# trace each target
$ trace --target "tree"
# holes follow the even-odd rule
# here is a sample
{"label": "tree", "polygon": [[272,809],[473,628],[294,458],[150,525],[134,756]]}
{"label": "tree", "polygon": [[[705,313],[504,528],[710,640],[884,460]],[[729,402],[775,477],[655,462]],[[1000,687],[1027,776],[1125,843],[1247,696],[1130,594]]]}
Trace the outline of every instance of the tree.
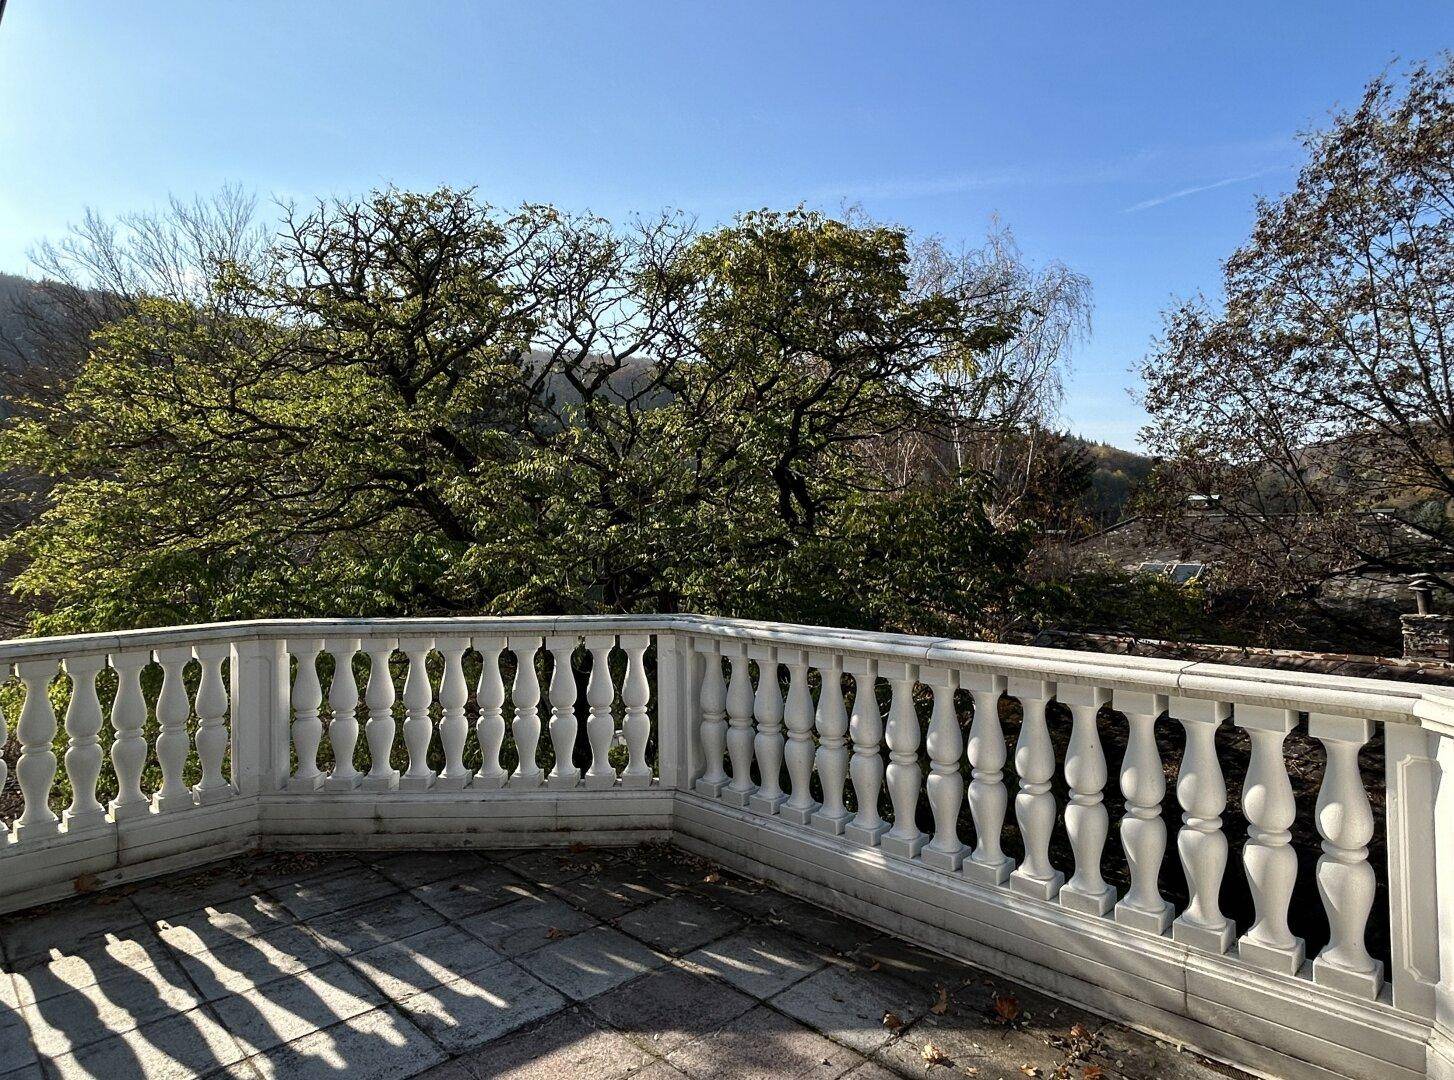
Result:
{"label": "tree", "polygon": [[[1224,263],[1224,302],[1218,309],[1198,297],[1167,311],[1161,337],[1143,366],[1150,423],[1143,438],[1164,459],[1153,503],[1170,529],[1221,546],[1228,571],[1263,597],[1308,595],[1334,577],[1371,572],[1396,575],[1435,570],[1445,575],[1454,562],[1454,527],[1448,515],[1454,488],[1454,60],[1446,55],[1438,65],[1416,65],[1402,82],[1385,75],[1370,83],[1357,107],[1335,116],[1330,129],[1304,137],[1308,158],[1290,194],[1258,204],[1252,236]],[[1187,509],[1191,493],[1217,499],[1215,520]]]}
{"label": "tree", "polygon": [[37,471],[52,482],[40,516],[7,543],[22,568],[14,585],[38,610],[37,626],[52,630],[280,614],[701,610],[915,629],[985,629],[1010,616],[1024,591],[1015,570],[1028,552],[1028,533],[994,525],[983,511],[984,487],[971,481],[954,499],[924,498],[877,468],[874,446],[942,427],[953,402],[937,371],[997,338],[964,289],[916,280],[911,237],[901,230],[799,211],[755,213],[701,235],[671,215],[622,228],[537,205],[503,213],[460,191],[391,191],[285,210],[279,235],[253,257],[219,258],[190,295],[149,288],[93,335],[88,355],[58,397],[33,399],[0,439],[0,464]]}

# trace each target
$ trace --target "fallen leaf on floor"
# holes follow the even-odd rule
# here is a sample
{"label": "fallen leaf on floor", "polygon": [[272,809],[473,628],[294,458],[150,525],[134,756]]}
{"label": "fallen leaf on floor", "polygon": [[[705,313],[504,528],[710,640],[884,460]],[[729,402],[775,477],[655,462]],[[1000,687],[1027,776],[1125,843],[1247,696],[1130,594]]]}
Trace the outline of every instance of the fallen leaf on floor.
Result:
{"label": "fallen leaf on floor", "polygon": [[1082,1070],[1082,1076],[1083,1080],[1101,1080],[1104,1076],[1104,1071],[1100,1066],[1092,1064],[1085,1066]]}
{"label": "fallen leaf on floor", "polygon": [[1044,1075],[1039,1068],[1027,1063],[1020,1066],[1020,1070],[1025,1076],[1032,1077],[1040,1077]]}
{"label": "fallen leaf on floor", "polygon": [[868,965],[866,970],[873,972],[879,971],[882,967],[881,962],[875,960]]}
{"label": "fallen leaf on floor", "polygon": [[927,1065],[933,1066],[937,1065],[946,1066],[952,1064],[951,1059],[939,1048],[932,1043],[926,1042],[922,1049],[922,1058]]}
{"label": "fallen leaf on floor", "polygon": [[96,875],[91,873],[83,873],[74,879],[73,886],[76,893],[86,893],[94,891],[100,887],[100,882]]}
{"label": "fallen leaf on floor", "polygon": [[1000,1022],[1010,1024],[1020,1017],[1022,1010],[1017,998],[1013,994],[1001,993],[996,995],[994,1002],[995,1013]]}
{"label": "fallen leaf on floor", "polygon": [[719,883],[721,880],[721,875],[714,872],[706,875],[703,879],[705,883],[712,884]]}
{"label": "fallen leaf on floor", "polygon": [[546,937],[551,940],[557,940],[562,939],[568,936],[567,932],[555,927],[549,927],[546,933]]}
{"label": "fallen leaf on floor", "polygon": [[891,1031],[896,1032],[904,1026],[903,1020],[893,1011],[886,1011],[883,1017],[882,1023],[884,1028]]}
{"label": "fallen leaf on floor", "polygon": [[1070,1034],[1074,1039],[1081,1040],[1089,1040],[1092,1036],[1091,1032],[1083,1023],[1075,1023],[1070,1030]]}
{"label": "fallen leaf on floor", "polygon": [[949,997],[947,988],[940,986],[938,999],[930,1008],[930,1012],[936,1015],[943,1015],[948,1012],[949,1002]]}

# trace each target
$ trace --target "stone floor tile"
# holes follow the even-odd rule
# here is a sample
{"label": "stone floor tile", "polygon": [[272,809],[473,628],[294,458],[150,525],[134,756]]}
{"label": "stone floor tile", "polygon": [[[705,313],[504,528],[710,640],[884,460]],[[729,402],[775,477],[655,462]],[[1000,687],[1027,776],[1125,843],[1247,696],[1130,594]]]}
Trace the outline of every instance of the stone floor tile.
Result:
{"label": "stone floor tile", "polygon": [[173,1014],[194,1009],[201,1001],[175,964],[161,964],[133,970],[118,966],[99,982],[83,988],[47,996],[21,1007],[38,1052],[44,1057],[61,1055],[113,1034],[123,1033]]}
{"label": "stone floor tile", "polygon": [[518,1032],[465,1055],[450,1063],[464,1070],[459,1080],[564,1080],[568,1078],[588,1078],[592,1080],[620,1080],[656,1060],[621,1034],[604,1027],[578,1009],[568,1009],[525,1031]]}
{"label": "stone floor tile", "polygon": [[350,956],[347,962],[377,988],[387,999],[398,1000],[499,963],[502,955],[455,924],[446,924],[410,937]]}
{"label": "stone floor tile", "polygon": [[567,850],[549,849],[515,854],[503,860],[503,864],[526,880],[538,884],[556,884],[575,879],[600,868],[603,863],[591,861],[591,853],[574,854]]}
{"label": "stone floor tile", "polygon": [[687,1075],[666,1061],[656,1061],[641,1070],[631,1075],[631,1080],[688,1080]]}
{"label": "stone floor tile", "polygon": [[815,1032],[760,1004],[712,1035],[692,1042],[668,1054],[667,1061],[695,1080],[832,1080],[864,1063],[861,1055],[831,1042]]}
{"label": "stone floor tile", "polygon": [[533,953],[523,961],[531,972],[551,986],[577,1001],[585,1000],[617,986],[666,963],[667,957],[611,927],[599,926],[563,940],[557,941]]}
{"label": "stone floor tile", "polygon": [[213,1000],[256,986],[263,986],[277,979],[320,967],[337,958],[299,925],[286,925],[269,932],[242,940],[231,940],[211,950],[175,949],[175,958],[205,1000]]}
{"label": "stone floor tile", "polygon": [[383,997],[356,973],[340,962],[216,1000],[211,1006],[224,1026],[249,1055],[260,1053],[370,1011],[383,1003]]}
{"label": "stone floor tile", "polygon": [[681,849],[664,844],[647,844],[630,850],[621,858],[635,869],[676,887],[686,889],[693,889],[717,869],[705,861]]}
{"label": "stone floor tile", "polygon": [[343,1022],[246,1060],[249,1072],[236,1074],[268,1080],[397,1080],[415,1075],[444,1061],[447,1055],[424,1034],[390,1008],[380,1008],[351,1018]]}
{"label": "stone floor tile", "polygon": [[145,917],[150,920],[183,914],[216,904],[223,904],[258,892],[260,888],[254,880],[233,864],[222,867],[209,867],[201,871],[193,871],[156,880],[140,887],[130,897]]}
{"label": "stone floor tile", "polygon": [[269,889],[319,876],[336,876],[350,872],[362,865],[356,856],[341,852],[280,852],[259,858],[243,877],[250,880],[260,889]]}
{"label": "stone floor tile", "polygon": [[129,928],[104,937],[87,939],[81,944],[62,953],[57,949],[48,954],[32,955],[15,964],[13,979],[7,977],[6,984],[13,987],[5,1001],[16,1005],[91,986],[107,978],[159,966],[175,967],[169,948],[145,925]]}
{"label": "stone floor tile", "polygon": [[198,1008],[162,1019],[140,1028],[108,1037],[48,1062],[48,1071],[62,1080],[118,1080],[143,1077],[147,1080],[188,1080],[209,1075],[240,1061],[243,1055],[236,1041],[205,1009]]}
{"label": "stone floor tile", "polygon": [[885,1014],[892,1012],[904,1026],[923,1015],[934,1002],[929,995],[880,973],[834,966],[829,966],[772,998],[770,1003],[776,1008],[841,1043],[867,1054],[881,1047],[895,1036],[895,1027],[884,1023]]}
{"label": "stone floor tile", "polygon": [[23,1014],[6,1009],[0,1015],[0,1078],[7,1078],[11,1074],[30,1067],[38,1067],[38,1060]]}
{"label": "stone floor tile", "polygon": [[846,957],[860,966],[884,973],[927,992],[935,993],[941,987],[953,991],[983,974],[967,965],[893,937],[880,937],[849,952]]}
{"label": "stone floor tile", "polygon": [[408,1019],[448,1052],[455,1054],[476,1049],[495,1039],[565,1007],[566,1001],[560,994],[509,960],[497,964],[399,1001],[396,1006]]}
{"label": "stone floor tile", "polygon": [[412,895],[452,920],[467,918],[533,894],[537,891],[503,866],[483,863],[463,873],[415,887],[411,891]]}
{"label": "stone floor tile", "polygon": [[342,911],[399,892],[399,886],[371,868],[359,866],[344,873],[312,877],[272,888],[269,893],[297,918],[305,919]]}
{"label": "stone floor tile", "polygon": [[623,882],[598,875],[591,875],[547,886],[552,894],[596,918],[603,920],[615,919],[647,903],[664,898],[665,894],[655,888],[645,887],[638,881]]}
{"label": "stone floor tile", "polygon": [[591,1013],[653,1052],[664,1055],[684,1043],[713,1033],[758,1004],[751,997],[707,978],[677,967],[665,967],[594,998],[587,1005]]}
{"label": "stone floor tile", "polygon": [[425,851],[388,853],[368,858],[368,865],[403,888],[412,888],[478,868],[486,862],[480,854],[470,851]]}
{"label": "stone floor tile", "polygon": [[253,894],[230,902],[214,905],[183,915],[156,920],[157,934],[172,948],[187,951],[219,948],[232,941],[243,940],[294,923],[294,916],[278,902],[266,894]]}
{"label": "stone floor tile", "polygon": [[401,892],[325,918],[309,921],[308,928],[324,945],[341,955],[347,955],[408,937],[443,924],[446,920],[437,911],[407,893]]}
{"label": "stone floor tile", "polygon": [[48,954],[53,948],[67,953],[86,941],[142,924],[146,920],[129,898],[113,892],[57,904],[45,909],[32,909],[0,920],[0,944],[6,960],[12,963],[22,962],[28,957]]}
{"label": "stone floor tile", "polygon": [[823,968],[827,962],[823,950],[769,928],[752,926],[688,954],[682,962],[691,969],[713,974],[746,993],[761,999],[770,997]]}
{"label": "stone floor tile", "polygon": [[594,918],[551,895],[528,895],[507,905],[460,920],[458,924],[502,955],[514,957],[523,956],[552,942],[590,928],[598,923]]}
{"label": "stone floor tile", "polygon": [[778,899],[761,921],[782,931],[841,953],[851,953],[862,949],[883,936],[880,931],[844,916],[805,902],[774,893]]}
{"label": "stone floor tile", "polygon": [[710,905],[687,895],[680,895],[648,904],[622,916],[615,924],[622,930],[662,951],[681,955],[737,929],[742,925],[743,917],[732,909]]}
{"label": "stone floor tile", "polygon": [[[900,1074],[894,1072],[875,1061],[870,1060],[865,1062],[845,1075],[844,1080],[901,1080]],[[936,1080],[955,1080],[956,1074],[942,1069]]]}

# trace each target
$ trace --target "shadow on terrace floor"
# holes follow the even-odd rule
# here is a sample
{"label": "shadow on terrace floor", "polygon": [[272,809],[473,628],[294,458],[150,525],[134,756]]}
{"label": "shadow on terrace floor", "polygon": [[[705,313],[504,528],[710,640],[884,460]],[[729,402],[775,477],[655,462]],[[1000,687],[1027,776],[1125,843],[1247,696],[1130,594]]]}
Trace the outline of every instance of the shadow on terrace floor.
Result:
{"label": "shadow on terrace floor", "polygon": [[1236,1074],[1078,1010],[798,901],[664,846],[622,850],[258,856],[21,913],[0,924],[6,971],[0,981],[0,1080],[40,1077],[335,1077],[343,1080],[589,1077],[593,1080],[745,1078],[1048,1077],[1208,1080]]}

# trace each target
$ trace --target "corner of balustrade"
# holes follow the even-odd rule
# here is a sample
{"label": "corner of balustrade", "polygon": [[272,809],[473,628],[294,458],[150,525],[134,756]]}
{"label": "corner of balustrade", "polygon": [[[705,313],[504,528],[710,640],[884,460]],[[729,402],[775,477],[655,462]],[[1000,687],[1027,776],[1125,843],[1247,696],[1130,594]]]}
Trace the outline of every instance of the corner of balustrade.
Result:
{"label": "corner of balustrade", "polygon": [[290,773],[289,715],[290,711],[290,663],[285,641],[280,638],[252,638],[232,643],[230,661],[231,679],[232,777],[239,794],[245,796],[274,793],[283,790]]}

